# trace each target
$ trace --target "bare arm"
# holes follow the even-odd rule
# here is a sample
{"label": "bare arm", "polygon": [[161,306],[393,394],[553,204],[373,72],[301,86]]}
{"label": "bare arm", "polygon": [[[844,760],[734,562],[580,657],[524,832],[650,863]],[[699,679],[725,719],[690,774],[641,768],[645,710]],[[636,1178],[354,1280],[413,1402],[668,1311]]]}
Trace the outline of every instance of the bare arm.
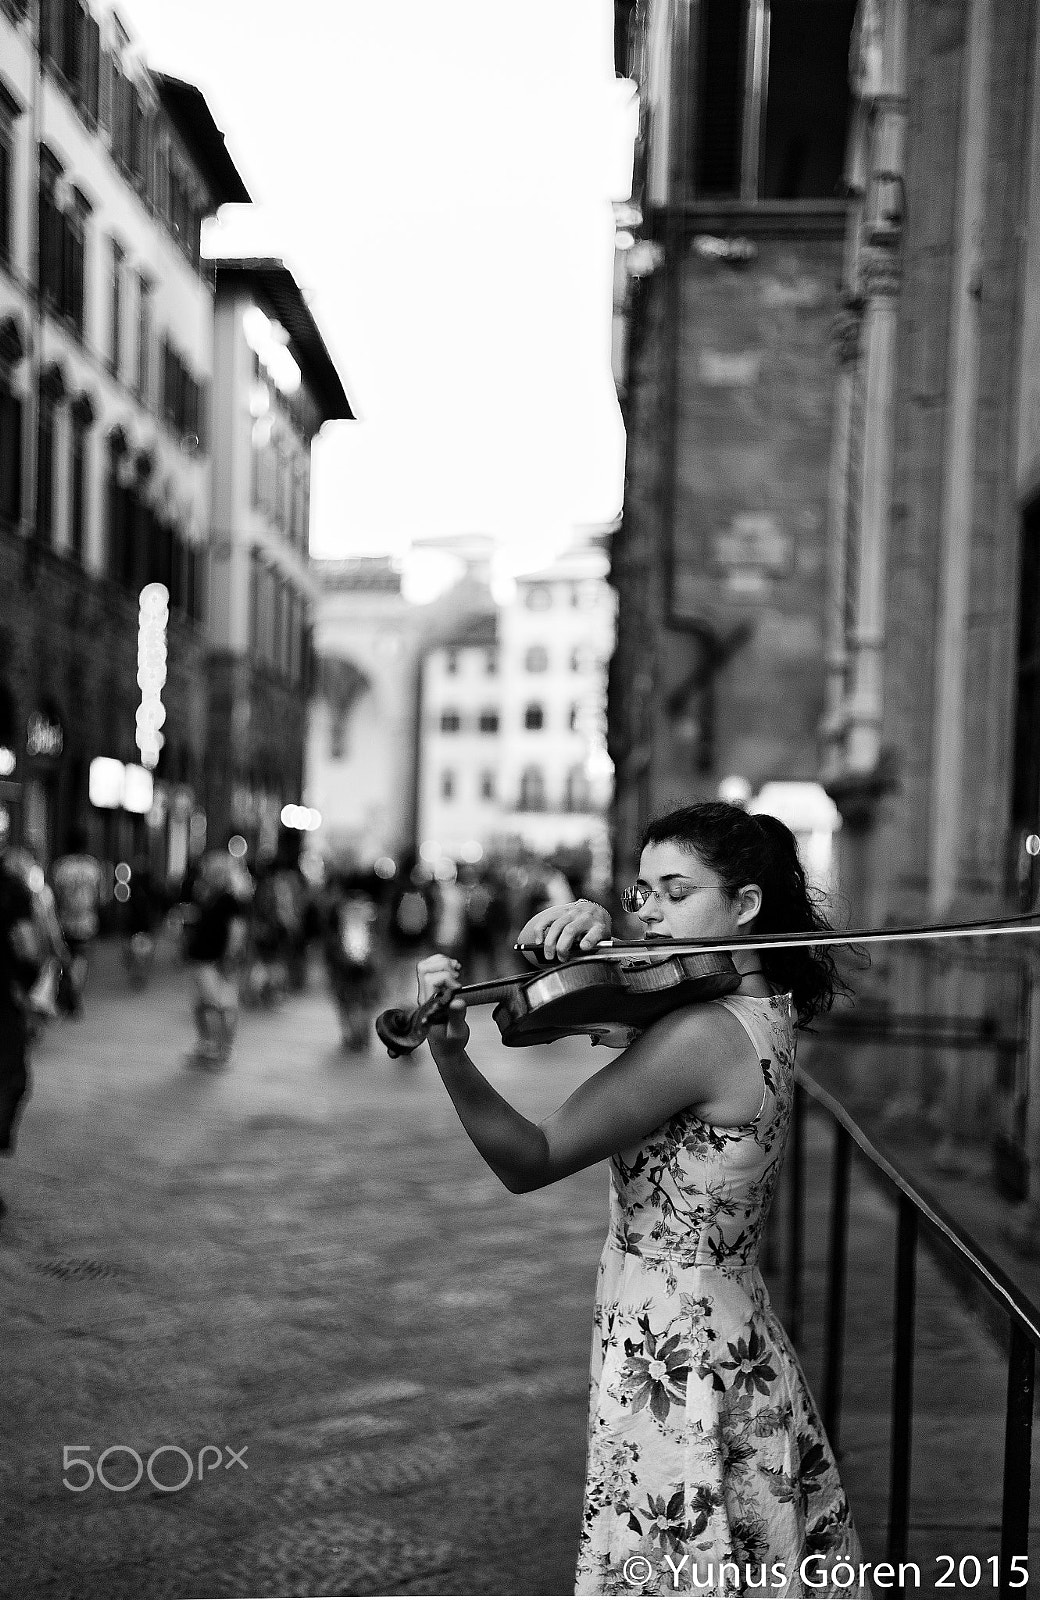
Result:
{"label": "bare arm", "polygon": [[[430,1031],[430,1044],[437,1067],[470,1139],[489,1166],[511,1192],[526,1192],[553,1183],[638,1142],[680,1110],[715,1101],[736,1059],[737,1070],[747,1069],[746,1048],[739,1026],[717,1007],[699,1006],[668,1014],[582,1085],[554,1112],[538,1125],[522,1115],[488,1083],[465,1051],[469,1033],[462,1000],[452,1002],[447,1026]],[[420,996],[424,998],[423,986],[453,987],[457,980],[442,956],[420,964]]]}

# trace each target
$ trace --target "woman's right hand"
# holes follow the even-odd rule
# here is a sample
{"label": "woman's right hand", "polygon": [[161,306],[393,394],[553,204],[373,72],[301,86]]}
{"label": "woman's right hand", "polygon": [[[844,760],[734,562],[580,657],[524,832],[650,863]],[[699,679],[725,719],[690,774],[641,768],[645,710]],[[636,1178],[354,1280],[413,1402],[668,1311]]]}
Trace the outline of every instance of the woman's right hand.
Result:
{"label": "woman's right hand", "polygon": [[545,961],[565,960],[573,954],[589,954],[598,943],[611,937],[613,921],[605,908],[589,900],[581,899],[567,904],[543,909],[527,922],[517,937],[517,945],[541,946],[541,955],[535,951],[523,951],[524,957],[531,965],[543,965]]}
{"label": "woman's right hand", "polygon": [[[460,986],[461,972],[460,962],[438,952],[417,963],[417,996],[420,1006],[432,999],[453,993]],[[451,1001],[445,1021],[430,1027],[427,1036],[432,1045],[443,1050],[462,1053],[468,1043],[470,1032],[466,1018],[466,1005],[464,999],[456,998]]]}

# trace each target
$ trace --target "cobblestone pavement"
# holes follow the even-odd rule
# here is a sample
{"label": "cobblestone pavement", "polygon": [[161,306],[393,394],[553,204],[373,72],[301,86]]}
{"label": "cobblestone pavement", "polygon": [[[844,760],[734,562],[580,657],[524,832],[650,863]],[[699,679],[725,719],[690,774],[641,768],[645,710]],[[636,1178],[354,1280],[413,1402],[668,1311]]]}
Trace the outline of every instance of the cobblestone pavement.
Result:
{"label": "cobblestone pavement", "polygon": [[[333,1012],[318,988],[271,1013],[245,1012],[232,1070],[203,1075],[181,1061],[191,1026],[184,974],[163,971],[143,995],[127,995],[117,981],[94,994],[84,1022],[56,1024],[40,1051],[16,1160],[0,1172],[9,1211],[0,1231],[5,1414],[2,1489],[6,1520],[0,1571],[4,1595],[116,1600],[132,1597],[416,1593],[566,1593],[571,1587],[581,1497],[591,1297],[604,1228],[605,1172],[593,1171],[523,1200],[509,1195],[473,1154],[427,1058],[415,1067],[340,1051]],[[63,1487],[62,1451],[71,1444],[93,1465],[108,1446],[130,1446],[146,1462],[157,1447],[248,1449],[245,1468],[206,1461],[203,1480],[169,1494],[143,1480],[130,1490]],[[557,1102],[578,1082],[584,1047],[561,1045],[550,1051],[498,1052],[497,1081],[531,1110]],[[138,1471],[132,1455],[115,1450],[100,1468],[113,1485],[126,1484]],[[189,1469],[170,1451],[152,1464],[152,1476],[176,1484]]]}
{"label": "cobblestone pavement", "polygon": [[[597,1168],[533,1196],[511,1197],[483,1167],[460,1130],[428,1057],[412,1066],[340,1051],[332,1010],[318,986],[272,1013],[245,1012],[232,1069],[213,1075],[183,1065],[191,1022],[185,973],[167,962],[142,995],[100,978],[83,1022],[55,1025],[40,1050],[17,1159],[0,1173],[9,1212],[0,1229],[1,1357],[5,1374],[0,1479],[0,1594],[37,1600],[164,1600],[168,1597],[569,1593],[580,1514],[591,1299],[605,1221],[606,1171]],[[923,1263],[913,1554],[921,1555],[927,1595],[934,1551],[990,1553],[999,1481],[1000,1362],[989,1336],[955,1305],[928,1260]],[[856,1279],[842,1438],[846,1480],[870,1559],[883,1557],[890,1215],[869,1186],[858,1185],[852,1213]],[[475,1013],[475,1053],[505,1093],[534,1115],[559,1103],[589,1069],[584,1044],[504,1052],[486,1013]],[[811,1198],[805,1357],[812,1382],[819,1368],[822,1185]],[[76,1492],[88,1469],[62,1466],[65,1446],[108,1479]]]}

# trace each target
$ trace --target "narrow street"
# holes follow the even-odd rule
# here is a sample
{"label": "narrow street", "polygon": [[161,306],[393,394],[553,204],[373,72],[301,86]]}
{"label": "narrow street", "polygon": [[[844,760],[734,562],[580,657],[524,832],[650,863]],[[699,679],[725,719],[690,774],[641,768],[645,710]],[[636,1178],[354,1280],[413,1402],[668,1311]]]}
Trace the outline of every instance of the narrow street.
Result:
{"label": "narrow street", "polygon": [[[5,1401],[3,1592],[83,1600],[195,1595],[568,1592],[581,1505],[590,1306],[604,1227],[604,1171],[585,1172],[554,1191],[515,1199],[482,1167],[460,1129],[427,1055],[416,1067],[339,1051],[334,1014],[318,984],[274,1013],[245,1012],[233,1069],[218,1077],[184,1067],[190,1022],[186,975],[166,968],[144,994],[94,993],[84,1022],[55,1024],[41,1049],[17,1158],[1,1172],[9,1211],[0,1233]],[[62,1485],[65,1445],[93,1464],[108,1446],[130,1445],[146,1463],[157,1446],[177,1445],[197,1463],[200,1450],[248,1447],[243,1466],[221,1465],[175,1494],[151,1486],[73,1491]],[[533,1109],[562,1097],[578,1080],[582,1046],[497,1054],[499,1083]],[[114,1451],[101,1468],[112,1485],[127,1484],[138,1472],[133,1456]],[[168,1452],[151,1466],[158,1480],[176,1484],[188,1472],[182,1456]]]}
{"label": "narrow street", "polygon": [[[85,1021],[53,1025],[40,1050],[17,1158],[0,1172],[9,1211],[0,1228],[5,1448],[0,1466],[4,1519],[0,1593],[37,1600],[167,1600],[181,1596],[570,1593],[582,1495],[586,1381],[594,1274],[605,1228],[605,1170],[595,1168],[543,1193],[512,1198],[481,1165],[460,1129],[427,1055],[413,1065],[342,1053],[321,981],[274,1012],[244,1012],[234,1066],[218,1076],[184,1066],[191,1023],[187,974],[168,959],[144,993],[131,993],[109,950],[96,973]],[[1003,1369],[996,1346],[925,1256],[920,1267],[911,1556],[921,1563],[923,1595],[942,1573],[936,1555],[988,1557],[997,1550]],[[883,1560],[887,1489],[892,1215],[867,1183],[854,1188],[842,1469],[869,1560]],[[474,1012],[475,1053],[506,1093],[534,1115],[562,1100],[589,1068],[583,1043],[505,1052],[486,1012]],[[810,1383],[819,1391],[826,1142],[814,1133],[811,1148],[803,1350]]]}

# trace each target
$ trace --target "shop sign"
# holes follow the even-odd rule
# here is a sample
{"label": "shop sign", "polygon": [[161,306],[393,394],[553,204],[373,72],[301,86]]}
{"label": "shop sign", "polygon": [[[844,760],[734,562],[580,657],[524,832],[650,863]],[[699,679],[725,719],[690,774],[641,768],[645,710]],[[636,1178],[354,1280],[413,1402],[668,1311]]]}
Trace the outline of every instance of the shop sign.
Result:
{"label": "shop sign", "polygon": [[743,513],[734,517],[728,527],[716,533],[713,542],[713,553],[716,566],[721,572],[730,591],[745,598],[764,597],[770,593],[773,580],[789,572],[791,561],[791,539],[782,529],[777,519],[769,514]]}
{"label": "shop sign", "polygon": [[53,720],[41,712],[33,712],[28,719],[26,741],[26,751],[28,756],[35,759],[59,759],[63,751],[64,736],[61,724]]}

